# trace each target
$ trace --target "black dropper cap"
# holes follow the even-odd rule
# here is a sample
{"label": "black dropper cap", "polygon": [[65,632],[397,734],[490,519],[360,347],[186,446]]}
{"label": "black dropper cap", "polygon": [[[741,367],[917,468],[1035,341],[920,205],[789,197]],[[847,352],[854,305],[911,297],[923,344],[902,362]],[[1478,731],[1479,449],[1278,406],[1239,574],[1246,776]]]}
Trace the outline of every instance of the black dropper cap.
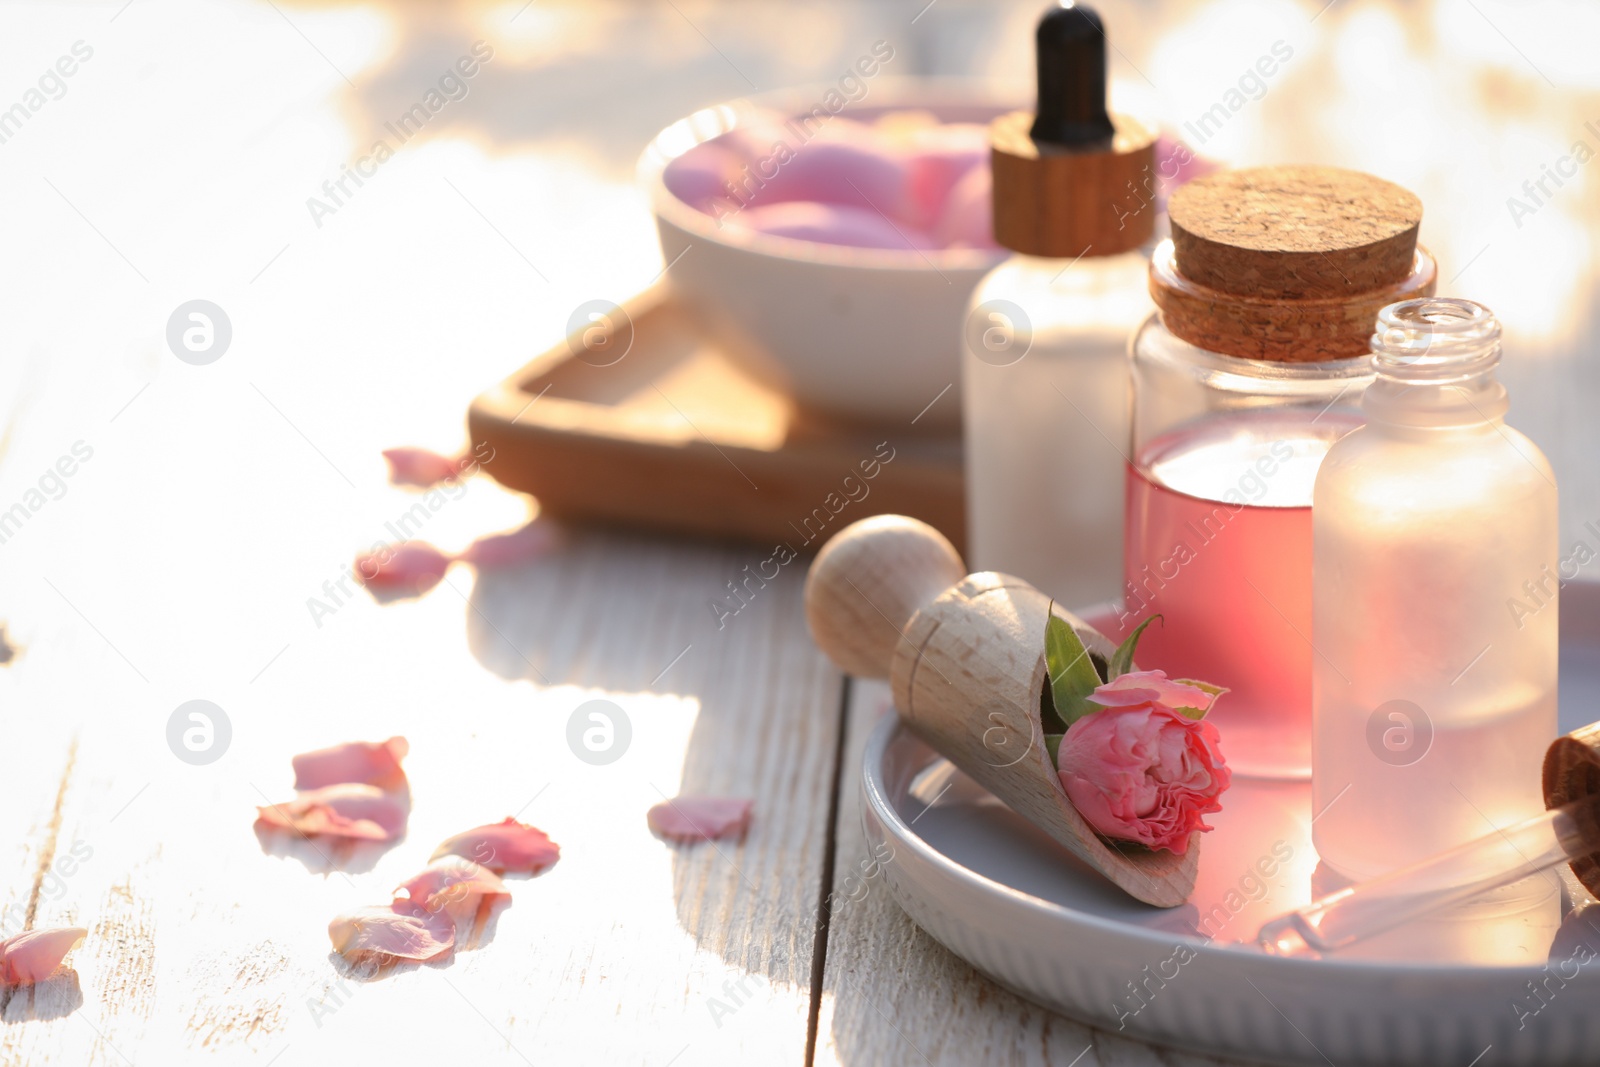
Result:
{"label": "black dropper cap", "polygon": [[1081,147],[1111,140],[1115,131],[1106,107],[1107,40],[1101,19],[1095,11],[1072,0],[1064,0],[1043,15],[1036,29],[1036,51],[1038,94],[1036,117],[1029,134],[1036,143],[1073,147]]}

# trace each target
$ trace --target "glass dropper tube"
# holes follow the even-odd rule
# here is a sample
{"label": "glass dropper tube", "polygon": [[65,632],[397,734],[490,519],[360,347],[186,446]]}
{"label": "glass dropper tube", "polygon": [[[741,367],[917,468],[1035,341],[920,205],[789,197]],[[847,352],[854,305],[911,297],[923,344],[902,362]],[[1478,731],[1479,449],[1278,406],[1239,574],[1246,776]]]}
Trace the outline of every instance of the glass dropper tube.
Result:
{"label": "glass dropper tube", "polygon": [[1600,850],[1600,793],[1572,802],[1399,869],[1340,890],[1263,925],[1257,935],[1257,947],[1271,955],[1305,957],[1333,951],[1397,927],[1413,919],[1510,884],[1544,870]]}

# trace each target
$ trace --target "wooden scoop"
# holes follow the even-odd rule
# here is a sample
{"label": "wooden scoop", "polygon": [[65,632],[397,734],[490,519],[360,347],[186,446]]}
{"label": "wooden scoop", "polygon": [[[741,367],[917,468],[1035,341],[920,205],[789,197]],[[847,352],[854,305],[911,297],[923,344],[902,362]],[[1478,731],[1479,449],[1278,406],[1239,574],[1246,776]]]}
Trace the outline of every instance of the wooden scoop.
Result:
{"label": "wooden scoop", "polygon": [[[903,516],[883,515],[856,522],[832,537],[812,563],[805,591],[806,614],[815,643],[847,674],[890,678],[896,709],[906,724],[935,750],[1128,894],[1154,906],[1171,907],[1183,904],[1194,890],[1201,835],[1192,833],[1184,855],[1103,839],[1085,822],[1066,795],[1044,743],[1040,712],[1047,683],[1044,638],[1050,599],[1020,579],[990,571],[963,577],[965,565],[947,539],[927,524]],[[1056,606],[1053,614],[1070,623],[1091,655],[1110,658],[1115,645],[1081,619]]]}

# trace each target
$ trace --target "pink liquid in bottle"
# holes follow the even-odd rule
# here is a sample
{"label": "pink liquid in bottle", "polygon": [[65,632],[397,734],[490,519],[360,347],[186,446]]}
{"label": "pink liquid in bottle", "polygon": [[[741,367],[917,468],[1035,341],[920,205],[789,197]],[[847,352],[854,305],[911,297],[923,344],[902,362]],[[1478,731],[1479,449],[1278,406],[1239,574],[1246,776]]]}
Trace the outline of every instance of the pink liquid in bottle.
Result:
{"label": "pink liquid in bottle", "polygon": [[1235,773],[1267,777],[1309,777],[1311,764],[1312,489],[1317,469],[1333,442],[1360,423],[1351,413],[1291,409],[1230,413],[1178,429],[1148,442],[1127,471],[1124,632],[1153,613],[1164,617],[1144,632],[1136,656],[1141,669],[1162,669],[1171,677],[1200,679],[1229,688],[1210,717],[1221,733],[1223,752]]}

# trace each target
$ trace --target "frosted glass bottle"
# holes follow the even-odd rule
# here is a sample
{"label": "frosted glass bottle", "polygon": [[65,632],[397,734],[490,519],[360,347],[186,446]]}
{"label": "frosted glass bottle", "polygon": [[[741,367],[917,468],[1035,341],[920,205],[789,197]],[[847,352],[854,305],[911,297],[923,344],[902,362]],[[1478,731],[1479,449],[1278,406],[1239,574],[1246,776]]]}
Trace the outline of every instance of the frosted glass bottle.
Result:
{"label": "frosted glass bottle", "polygon": [[1469,300],[1428,298],[1393,304],[1381,311],[1372,344],[1375,378],[1362,399],[1368,424],[1337,441],[1320,466],[1313,493],[1313,781],[1314,843],[1324,863],[1349,878],[1371,877],[1541,812],[1540,770],[1543,753],[1557,732],[1558,604],[1553,572],[1558,556],[1557,490],[1550,466],[1535,444],[1503,422],[1509,402],[1494,373],[1500,359],[1500,327],[1490,310]]}
{"label": "frosted glass bottle", "polygon": [[963,358],[963,400],[970,565],[976,570],[998,570],[1021,577],[1064,604],[1077,607],[1114,600],[1121,592],[1124,472],[1129,441],[1130,380],[1127,351],[1129,334],[1153,310],[1146,284],[1148,253],[1137,251],[1072,260],[1016,255],[992,271],[975,290],[968,316]]}

